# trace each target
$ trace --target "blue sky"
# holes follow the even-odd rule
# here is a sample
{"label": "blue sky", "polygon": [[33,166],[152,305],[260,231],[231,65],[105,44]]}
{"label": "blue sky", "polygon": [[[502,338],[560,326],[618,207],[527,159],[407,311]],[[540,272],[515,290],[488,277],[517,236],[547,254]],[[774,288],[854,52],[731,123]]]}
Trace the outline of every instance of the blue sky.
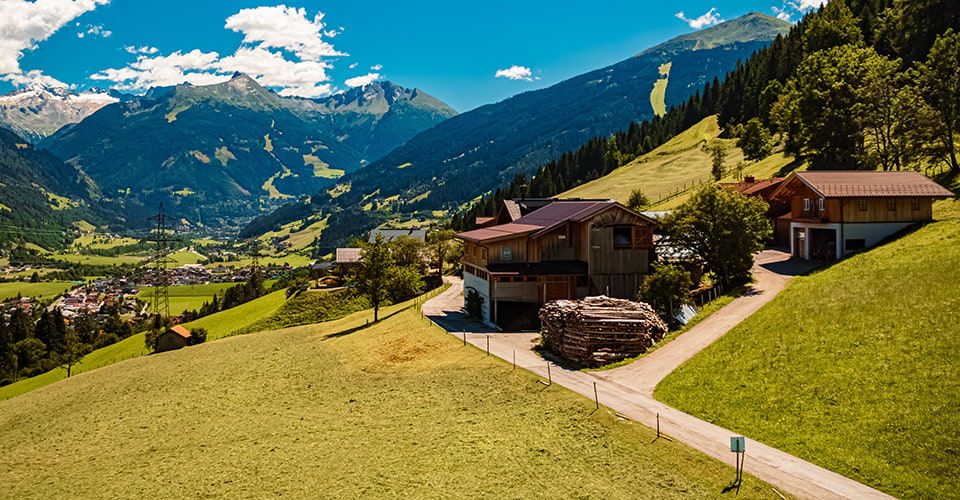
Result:
{"label": "blue sky", "polygon": [[200,85],[224,80],[237,69],[283,94],[320,97],[377,79],[389,80],[401,86],[422,89],[461,112],[523,92],[548,86],[570,77],[620,61],[675,36],[756,11],[795,21],[818,0],[740,0],[721,3],[700,1],[652,2],[633,1],[573,2],[530,0],[463,2],[424,0],[416,2],[379,1],[287,1],[279,4],[261,1],[177,0],[146,2],[142,0],[0,0],[0,94],[33,81],[60,82],[81,90],[94,85],[138,94],[151,86],[189,82]]}

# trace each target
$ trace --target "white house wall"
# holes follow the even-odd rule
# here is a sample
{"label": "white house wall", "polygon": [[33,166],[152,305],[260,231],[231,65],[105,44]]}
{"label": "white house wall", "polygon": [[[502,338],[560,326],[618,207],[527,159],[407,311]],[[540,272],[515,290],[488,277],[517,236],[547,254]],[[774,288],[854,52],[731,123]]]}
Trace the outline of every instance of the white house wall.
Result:
{"label": "white house wall", "polygon": [[887,237],[900,231],[908,227],[914,223],[906,222],[896,222],[894,223],[874,223],[852,224],[844,224],[842,236],[843,240],[858,239],[865,239],[865,247],[872,247]]}
{"label": "white house wall", "polygon": [[490,286],[489,282],[466,271],[463,274],[464,295],[465,299],[468,290],[473,289],[479,294],[482,299],[482,319],[484,323],[492,323],[491,314],[491,309]]}
{"label": "white house wall", "polygon": [[872,223],[848,223],[844,224],[834,223],[804,223],[792,222],[790,232],[791,255],[798,255],[797,241],[795,241],[795,228],[802,228],[806,230],[803,253],[809,261],[810,251],[811,229],[835,229],[838,247],[836,255],[844,255],[850,252],[846,247],[846,240],[864,239],[865,248],[872,247],[887,237],[910,226],[914,222]]}

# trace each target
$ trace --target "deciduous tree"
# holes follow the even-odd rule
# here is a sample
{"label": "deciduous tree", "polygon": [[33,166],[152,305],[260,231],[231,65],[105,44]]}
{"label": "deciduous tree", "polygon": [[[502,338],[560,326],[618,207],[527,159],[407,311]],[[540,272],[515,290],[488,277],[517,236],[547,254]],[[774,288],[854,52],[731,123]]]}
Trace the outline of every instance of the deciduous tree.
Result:
{"label": "deciduous tree", "polygon": [[763,201],[714,185],[708,185],[701,189],[688,201],[663,219],[663,228],[668,234],[673,245],[689,251],[703,262],[707,270],[713,272],[726,286],[735,280],[748,278],[753,261],[753,254],[763,249],[765,240],[771,235],[771,226],[764,216],[768,207]]}
{"label": "deciduous tree", "polygon": [[362,251],[357,265],[352,274],[352,287],[360,294],[367,297],[374,309],[374,321],[379,321],[379,309],[381,305],[392,299],[407,296],[411,296],[423,288],[419,273],[410,266],[398,266],[392,252],[391,245],[378,234],[374,242],[361,244]]}
{"label": "deciduous tree", "polygon": [[773,149],[772,144],[771,133],[763,124],[760,119],[753,117],[743,126],[740,137],[737,140],[736,146],[743,150],[744,157],[750,160],[760,160],[770,155]]}
{"label": "deciduous tree", "polygon": [[957,139],[957,135],[960,131],[960,33],[948,30],[936,39],[925,62],[918,65],[918,83],[922,97],[933,109],[936,115],[936,122],[932,129],[932,137],[935,144],[934,155],[948,164],[952,173],[960,173],[957,150],[960,143]]}

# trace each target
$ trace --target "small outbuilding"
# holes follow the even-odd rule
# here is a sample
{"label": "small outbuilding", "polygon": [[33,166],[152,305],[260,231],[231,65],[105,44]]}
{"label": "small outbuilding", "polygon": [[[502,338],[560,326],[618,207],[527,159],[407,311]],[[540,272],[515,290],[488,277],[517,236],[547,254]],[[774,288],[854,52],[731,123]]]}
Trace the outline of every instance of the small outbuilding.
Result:
{"label": "small outbuilding", "polygon": [[158,336],[156,352],[161,352],[183,348],[187,345],[191,335],[190,331],[179,324],[168,329]]}

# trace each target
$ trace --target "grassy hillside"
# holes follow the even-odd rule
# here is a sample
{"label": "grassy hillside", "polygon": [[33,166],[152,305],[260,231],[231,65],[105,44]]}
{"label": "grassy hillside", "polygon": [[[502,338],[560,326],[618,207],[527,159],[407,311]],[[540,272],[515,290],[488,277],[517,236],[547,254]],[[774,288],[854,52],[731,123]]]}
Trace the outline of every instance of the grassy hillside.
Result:
{"label": "grassy hillside", "polygon": [[[735,147],[735,139],[717,139],[721,131],[715,115],[705,119],[654,150],[600,178],[560,194],[558,197],[611,198],[626,204],[633,189],[639,189],[654,203],[669,198],[662,203],[657,203],[652,209],[670,209],[685,200],[686,196],[671,196],[680,191],[689,189],[701,182],[711,179],[711,159],[702,146],[713,140],[720,140],[727,148],[726,167],[730,172],[721,182],[735,182],[732,168],[744,159],[742,151]],[[759,162],[752,162],[744,169],[744,175],[752,175],[758,178],[766,178],[774,175],[791,160],[781,154],[777,154]]]}
{"label": "grassy hillside", "polygon": [[[12,282],[0,282],[0,300],[16,298],[18,294],[24,297],[42,297],[45,299],[50,299],[54,296],[74,288],[78,286],[65,281],[33,283],[18,281]],[[34,273],[31,270],[28,275]]]}
{"label": "grassy hillside", "polygon": [[[285,291],[278,291],[228,310],[205,317],[184,325],[189,329],[202,326],[208,330],[208,341],[225,337],[265,316],[269,316],[282,306],[285,300]],[[84,357],[81,363],[73,367],[72,371],[74,375],[111,365],[124,360],[145,355],[144,334],[140,333],[116,343],[97,350]],[[66,369],[58,368],[43,374],[8,385],[0,388],[0,401],[35,390],[66,378]]]}
{"label": "grassy hillside", "polygon": [[960,433],[960,366],[955,359],[960,343],[956,328],[960,315],[960,201],[937,203],[936,217],[950,219],[932,223],[874,250],[849,258],[811,276],[796,278],[776,299],[666,379],[658,388],[656,397],[680,409],[900,497],[909,498],[960,498]]}
{"label": "grassy hillside", "polygon": [[[168,288],[168,292],[170,308],[170,313],[177,316],[187,310],[199,310],[204,302],[211,302],[214,295],[241,283],[209,283],[211,284],[191,285],[182,285],[172,286]],[[149,303],[153,304],[156,292],[156,287],[143,287],[138,294],[139,299]]]}
{"label": "grassy hillside", "polygon": [[[232,338],[174,352],[130,360],[55,384],[0,404],[0,480],[12,498],[214,497],[255,497],[274,496],[346,498],[369,497],[465,498],[474,497],[718,498],[733,476],[733,469],[677,443],[655,439],[654,431],[618,418],[605,409],[595,412],[593,402],[559,387],[544,387],[530,374],[489,356],[426,323],[413,309],[395,306],[384,310],[386,320],[364,329],[368,314],[362,312],[335,322]],[[769,487],[748,476],[737,498],[771,498]]]}

